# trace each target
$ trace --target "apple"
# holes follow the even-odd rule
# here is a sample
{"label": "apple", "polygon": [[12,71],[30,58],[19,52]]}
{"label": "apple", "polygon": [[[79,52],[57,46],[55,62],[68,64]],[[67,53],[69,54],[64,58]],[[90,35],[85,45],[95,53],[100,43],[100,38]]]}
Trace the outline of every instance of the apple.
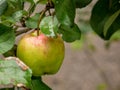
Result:
{"label": "apple", "polygon": [[55,38],[51,37],[47,37],[47,36],[40,32],[38,36],[37,33],[37,31],[34,31],[28,34],[25,34],[21,39],[18,44],[17,51],[17,57],[25,63],[26,65],[30,67],[33,73],[33,76],[39,76],[47,74],[54,74],[58,72],[58,70],[59,70],[64,58],[65,50],[64,43],[60,35],[59,35]]}

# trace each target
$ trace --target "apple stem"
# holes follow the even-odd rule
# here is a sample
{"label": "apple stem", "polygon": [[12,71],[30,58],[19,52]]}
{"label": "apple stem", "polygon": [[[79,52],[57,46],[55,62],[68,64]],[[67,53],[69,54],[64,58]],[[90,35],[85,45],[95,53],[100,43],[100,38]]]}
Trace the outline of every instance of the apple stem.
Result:
{"label": "apple stem", "polygon": [[37,29],[37,36],[39,36],[39,29]]}
{"label": "apple stem", "polygon": [[41,14],[38,21],[37,30],[37,36],[39,36],[39,26],[41,21],[43,17],[43,16],[47,10],[47,8],[45,8],[41,13]]}
{"label": "apple stem", "polygon": [[39,37],[39,26],[42,19],[46,11],[48,10],[49,14],[50,15],[51,15],[50,8],[53,8],[54,6],[51,0],[48,0],[48,3],[47,3],[45,8],[42,10],[38,21],[37,30],[37,34]]}

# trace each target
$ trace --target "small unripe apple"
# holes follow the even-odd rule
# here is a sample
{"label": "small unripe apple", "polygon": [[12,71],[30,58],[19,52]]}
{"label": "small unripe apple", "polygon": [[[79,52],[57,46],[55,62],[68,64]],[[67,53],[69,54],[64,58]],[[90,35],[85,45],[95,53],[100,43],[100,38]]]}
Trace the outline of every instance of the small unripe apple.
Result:
{"label": "small unripe apple", "polygon": [[34,32],[24,35],[21,39],[18,44],[17,51],[17,57],[21,60],[32,69],[33,75],[34,76],[40,76],[46,74],[53,74],[57,73],[63,61],[64,57],[64,43],[60,36],[59,35],[55,38],[45,36],[44,34],[40,32],[38,36],[37,33],[37,31],[34,31]]}

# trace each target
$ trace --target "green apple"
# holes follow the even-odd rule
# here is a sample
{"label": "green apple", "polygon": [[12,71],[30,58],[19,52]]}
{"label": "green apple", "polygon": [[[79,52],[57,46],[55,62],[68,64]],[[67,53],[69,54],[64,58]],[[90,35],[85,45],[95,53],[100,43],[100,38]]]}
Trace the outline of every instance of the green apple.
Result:
{"label": "green apple", "polygon": [[44,35],[44,34],[40,32],[38,36],[37,33],[37,31],[33,31],[35,32],[32,32],[23,36],[21,39],[18,44],[17,51],[17,57],[21,60],[32,69],[33,75],[34,76],[39,76],[47,74],[54,74],[58,72],[58,70],[59,70],[64,58],[65,50],[64,43],[60,36],[58,34],[57,38],[48,37]]}

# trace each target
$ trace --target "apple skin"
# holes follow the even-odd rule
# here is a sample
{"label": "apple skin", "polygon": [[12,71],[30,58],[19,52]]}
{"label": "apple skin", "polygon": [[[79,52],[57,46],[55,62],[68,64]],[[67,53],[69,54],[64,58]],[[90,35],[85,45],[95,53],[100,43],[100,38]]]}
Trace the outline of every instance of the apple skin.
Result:
{"label": "apple skin", "polygon": [[21,60],[32,69],[33,75],[34,76],[39,76],[47,74],[54,74],[58,72],[58,70],[59,70],[64,58],[65,50],[64,43],[60,36],[57,36],[57,38],[48,37],[43,34],[40,32],[38,37],[37,35],[37,31],[34,31],[34,32],[24,35],[21,39],[18,44],[17,51],[17,57]]}

